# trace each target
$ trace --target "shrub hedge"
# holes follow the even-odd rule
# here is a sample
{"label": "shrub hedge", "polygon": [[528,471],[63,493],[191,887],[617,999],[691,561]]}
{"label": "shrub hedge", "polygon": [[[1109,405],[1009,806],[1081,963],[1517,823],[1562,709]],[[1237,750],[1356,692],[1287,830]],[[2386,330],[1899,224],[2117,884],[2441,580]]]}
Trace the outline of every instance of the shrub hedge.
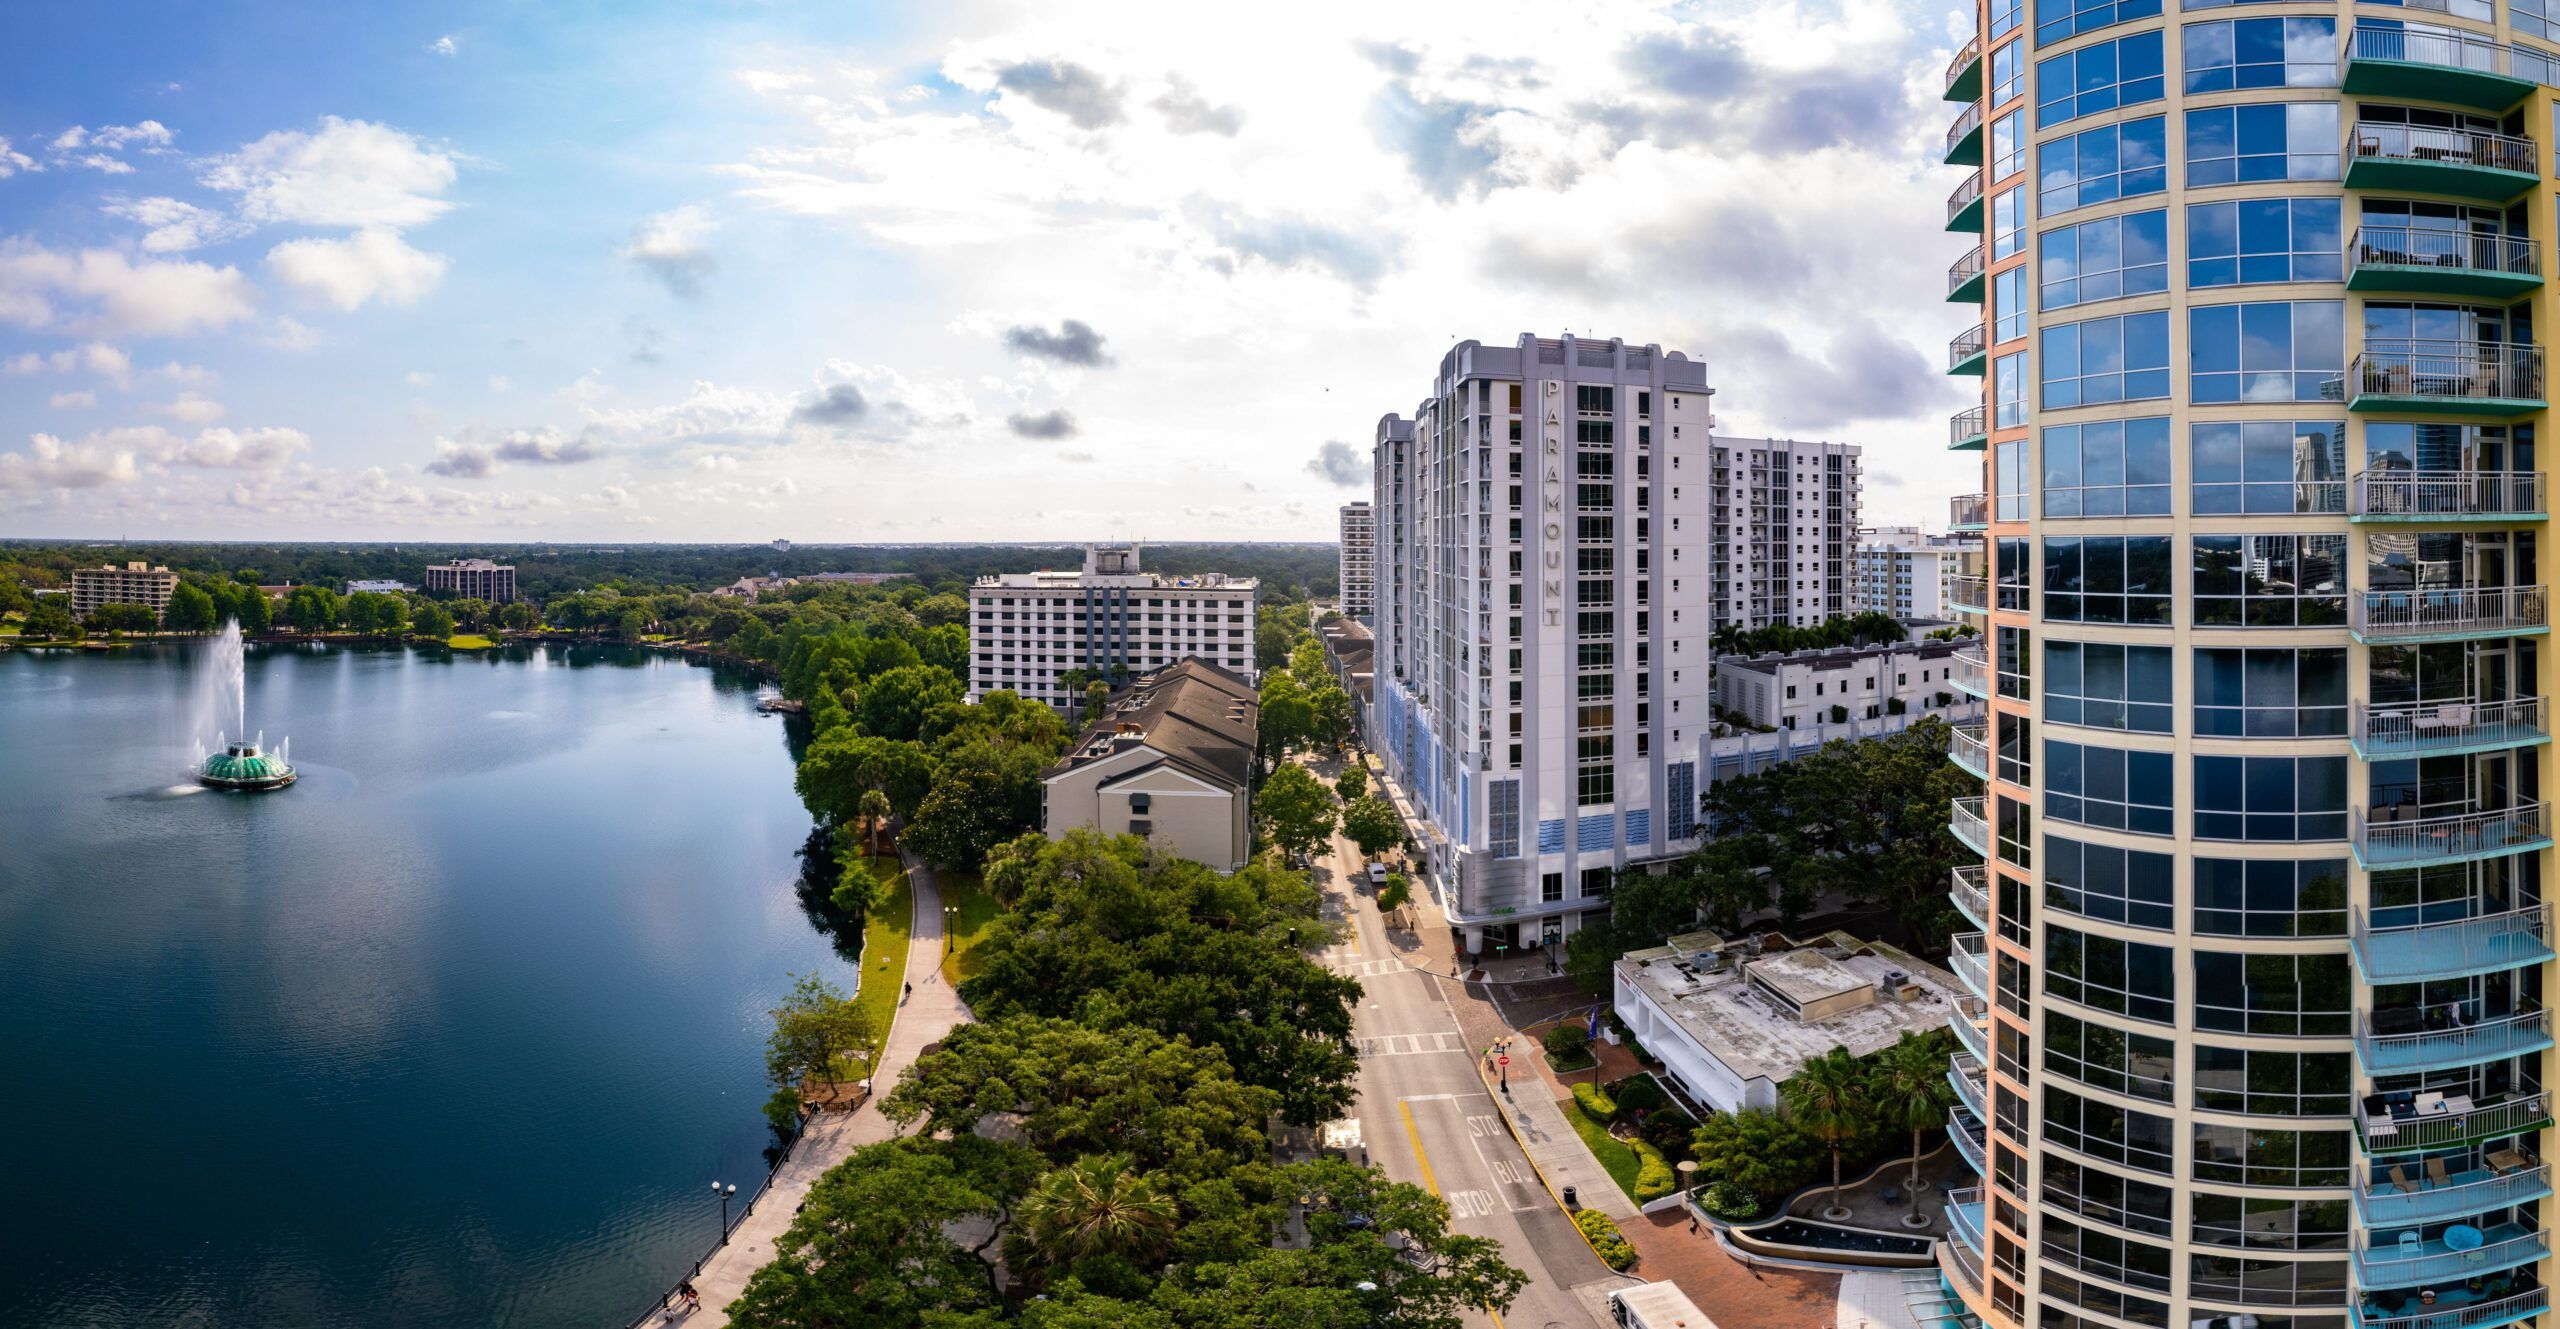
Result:
{"label": "shrub hedge", "polygon": [[1619,1108],[1613,1100],[1589,1083],[1578,1082],[1571,1086],[1571,1095],[1584,1112],[1596,1122],[1607,1123],[1614,1119]]}
{"label": "shrub hedge", "polygon": [[1597,1210],[1584,1209],[1575,1213],[1575,1222],[1595,1251],[1612,1270],[1624,1271],[1635,1263],[1636,1253],[1607,1215]]}

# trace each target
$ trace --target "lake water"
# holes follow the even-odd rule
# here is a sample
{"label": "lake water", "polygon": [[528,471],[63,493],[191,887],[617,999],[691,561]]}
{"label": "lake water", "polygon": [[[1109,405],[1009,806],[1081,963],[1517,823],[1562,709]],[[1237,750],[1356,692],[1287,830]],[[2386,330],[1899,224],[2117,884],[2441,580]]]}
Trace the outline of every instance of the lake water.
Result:
{"label": "lake water", "polygon": [[781,720],[754,714],[751,680],[617,647],[520,649],[489,654],[252,647],[246,671],[251,723],[289,740],[300,783],[266,796],[187,790],[182,718],[199,649],[0,653],[0,1268],[0,1326],[620,1326],[716,1238],[715,1178],[751,1191],[766,1171],[762,1027],[790,972],[820,969],[850,992],[855,974],[799,903],[796,853],[808,832]]}

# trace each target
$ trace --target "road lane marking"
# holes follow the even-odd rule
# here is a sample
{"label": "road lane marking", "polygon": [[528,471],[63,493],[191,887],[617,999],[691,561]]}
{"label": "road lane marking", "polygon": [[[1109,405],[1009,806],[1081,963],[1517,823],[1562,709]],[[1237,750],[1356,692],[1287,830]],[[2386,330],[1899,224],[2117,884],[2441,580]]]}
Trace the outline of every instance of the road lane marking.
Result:
{"label": "road lane marking", "polygon": [[1400,1099],[1398,1106],[1426,1188],[1433,1196],[1438,1197],[1442,1194],[1422,1143],[1418,1128],[1409,1106]]}
{"label": "road lane marking", "polygon": [[1355,1039],[1355,1057],[1365,1060],[1391,1056],[1407,1056],[1457,1053],[1464,1054],[1468,1050],[1461,1034],[1455,1031],[1442,1031],[1434,1034],[1394,1034],[1367,1036]]}

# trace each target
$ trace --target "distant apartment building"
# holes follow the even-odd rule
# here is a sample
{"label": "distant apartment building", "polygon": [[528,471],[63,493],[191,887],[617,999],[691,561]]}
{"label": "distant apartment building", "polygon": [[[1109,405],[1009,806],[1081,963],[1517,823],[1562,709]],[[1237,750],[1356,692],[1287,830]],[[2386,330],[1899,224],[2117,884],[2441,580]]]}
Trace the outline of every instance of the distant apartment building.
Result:
{"label": "distant apartment building", "polygon": [[[1717,708],[1730,718],[1756,728],[1797,730],[1852,721],[1908,720],[1939,712],[1952,720],[1980,718],[1979,702],[1956,686],[1959,656],[1979,643],[1923,640],[1868,647],[1810,650],[1753,657],[1725,656],[1716,661],[1715,696]],[[1866,725],[1860,731],[1871,735],[1899,729],[1904,724]]]}
{"label": "distant apartment building", "polygon": [[1258,693],[1252,681],[1194,658],[1143,675],[1119,690],[1058,763],[1043,774],[1042,830],[1055,840],[1075,828],[1141,836],[1177,855],[1228,873],[1243,867],[1251,857],[1250,791],[1258,736]]}
{"label": "distant apartment building", "polygon": [[1348,617],[1366,621],[1375,614],[1375,525],[1373,504],[1366,500],[1341,506],[1339,521],[1339,579],[1341,612]]}
{"label": "distant apartment building", "polygon": [[1011,690],[1064,709],[1079,698],[1061,679],[1070,670],[1101,677],[1137,675],[1196,658],[1252,681],[1257,580],[1213,573],[1179,577],[1142,572],[1137,545],[1088,545],[1081,568],[979,577],[969,590],[972,662],[970,696],[973,701],[990,691]]}
{"label": "distant apartment building", "polygon": [[367,592],[398,594],[409,592],[415,589],[411,584],[395,580],[372,580],[358,579],[349,581],[346,585],[346,593],[350,595]]}
{"label": "distant apartment building", "polygon": [[1706,600],[1713,627],[1811,626],[1856,612],[1855,561],[1862,486],[1861,447],[1855,444],[1716,436],[1709,461],[1712,520]]}
{"label": "distant apartment building", "polygon": [[119,567],[111,565],[73,570],[70,608],[75,619],[84,620],[95,610],[107,604],[124,603],[146,606],[157,616],[163,613],[180,577],[165,567],[154,567],[138,560]]}
{"label": "distant apartment building", "polygon": [[1950,613],[1944,597],[1946,581],[1960,573],[1965,554],[1979,554],[1980,540],[1928,534],[1916,526],[1867,528],[1859,532],[1856,559],[1856,599],[1850,612],[1881,612],[1903,620],[1945,620]]}
{"label": "distant apartment building", "polygon": [[461,559],[444,564],[428,566],[425,571],[425,585],[430,592],[450,592],[463,597],[481,599],[494,604],[512,602],[517,599],[516,570],[513,565],[502,565],[486,559]]}
{"label": "distant apartment building", "polygon": [[[1709,721],[1710,395],[1704,364],[1651,344],[1525,335],[1509,346],[1462,341],[1448,351],[1413,417],[1385,416],[1375,433],[1376,613],[1371,743],[1417,815],[1422,870],[1469,952],[1550,945],[1606,912],[1615,873],[1682,854],[1698,843],[1696,744]],[[1818,472],[1800,492],[1821,492]]]}

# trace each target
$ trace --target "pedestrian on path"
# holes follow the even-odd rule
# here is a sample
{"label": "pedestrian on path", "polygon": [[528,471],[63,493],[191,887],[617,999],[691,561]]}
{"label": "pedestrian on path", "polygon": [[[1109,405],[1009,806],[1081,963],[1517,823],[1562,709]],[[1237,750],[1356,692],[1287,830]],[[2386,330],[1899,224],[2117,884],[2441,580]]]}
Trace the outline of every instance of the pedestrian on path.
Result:
{"label": "pedestrian on path", "polygon": [[905,1004],[906,1000],[912,997],[913,986],[912,982],[907,982],[903,985],[901,1005]]}

